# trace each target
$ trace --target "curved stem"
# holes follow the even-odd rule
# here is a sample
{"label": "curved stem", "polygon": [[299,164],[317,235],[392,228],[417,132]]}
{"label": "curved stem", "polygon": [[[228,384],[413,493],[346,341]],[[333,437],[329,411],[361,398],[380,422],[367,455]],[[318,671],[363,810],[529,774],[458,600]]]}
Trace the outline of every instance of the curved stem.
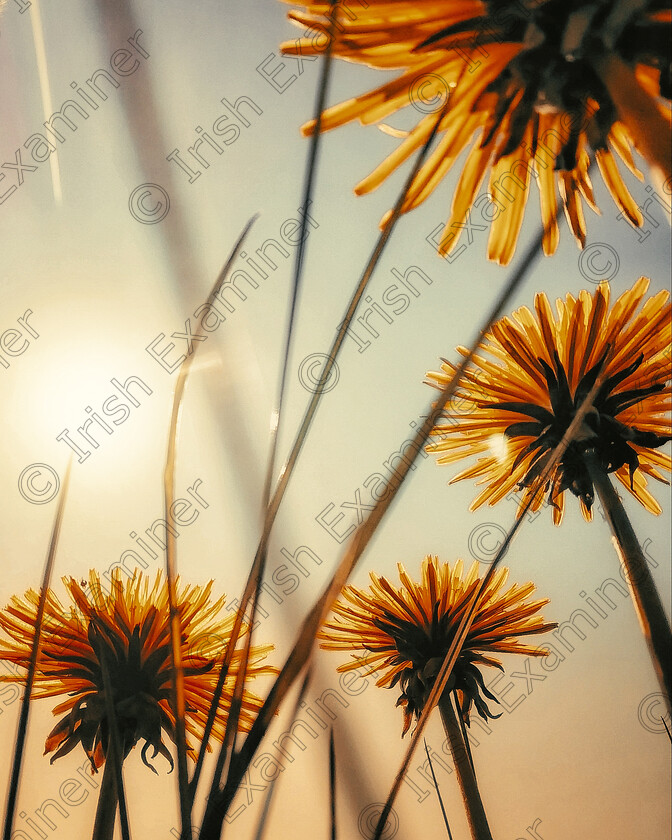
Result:
{"label": "curved stem", "polygon": [[445,690],[438,703],[445,731],[449,742],[458,779],[464,802],[473,840],[493,840],[478,787],[475,774],[456,713],[451,700],[451,693]]}
{"label": "curved stem", "polygon": [[103,777],[100,790],[92,840],[113,840],[117,805],[117,792],[114,767],[112,761],[106,761],[104,765]]}
{"label": "curved stem", "polygon": [[620,499],[595,452],[591,450],[585,456],[591,479],[596,489],[613,535],[617,552],[625,568],[627,580],[636,610],[661,687],[666,696],[669,709],[672,694],[671,671],[672,632],[645,557]]}

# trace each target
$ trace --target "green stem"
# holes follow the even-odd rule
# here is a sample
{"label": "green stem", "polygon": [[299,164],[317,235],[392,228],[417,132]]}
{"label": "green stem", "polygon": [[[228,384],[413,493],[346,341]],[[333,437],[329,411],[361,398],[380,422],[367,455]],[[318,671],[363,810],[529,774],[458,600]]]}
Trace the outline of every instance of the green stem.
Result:
{"label": "green stem", "polygon": [[113,761],[105,761],[103,775],[98,802],[92,840],[113,840],[117,805],[117,791]]}
{"label": "green stem", "polygon": [[620,498],[595,452],[591,450],[586,455],[586,463],[612,532],[616,549],[625,568],[627,580],[636,610],[662,690],[666,696],[669,710],[672,691],[671,664],[672,632],[646,560]]}
{"label": "green stem", "polygon": [[454,763],[465,806],[473,840],[493,840],[478,787],[474,770],[465,743],[457,716],[451,700],[450,692],[445,690],[438,704],[447,738],[449,742]]}

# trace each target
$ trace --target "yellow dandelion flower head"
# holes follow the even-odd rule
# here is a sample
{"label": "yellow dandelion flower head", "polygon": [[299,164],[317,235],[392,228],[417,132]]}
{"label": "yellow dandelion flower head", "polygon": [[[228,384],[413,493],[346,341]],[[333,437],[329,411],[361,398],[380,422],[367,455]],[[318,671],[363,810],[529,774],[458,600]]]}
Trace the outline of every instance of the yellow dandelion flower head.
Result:
{"label": "yellow dandelion flower head", "polygon": [[[616,158],[641,180],[632,152],[634,141],[651,160],[670,160],[670,112],[663,99],[670,99],[670,3],[580,0],[571,4],[560,0],[372,0],[337,4],[332,52],[336,57],[382,70],[401,69],[401,75],[370,91],[327,109],[321,116],[321,130],[328,130],[357,119],[363,124],[378,123],[403,108],[412,107],[420,118],[408,133],[380,125],[388,133],[405,139],[355,190],[359,195],[373,190],[427,141],[439,116],[439,142],[414,179],[401,211],[406,213],[427,199],[466,149],[468,153],[454,195],[451,211],[438,252],[448,254],[455,248],[475,201],[484,220],[491,223],[487,257],[505,265],[513,256],[532,180],[538,182],[545,254],[555,253],[559,238],[556,186],[562,195],[567,220],[581,248],[586,242],[584,203],[598,213],[589,172],[589,146],[594,151],[600,173],[619,210],[635,227],[643,224],[642,214],[621,177]],[[303,58],[325,52],[331,3],[284,0],[301,10],[289,12],[290,19],[304,30],[304,36],[281,45],[285,54]],[[617,62],[599,71],[595,62],[603,58]],[[482,196],[476,195],[488,171],[489,183]],[[316,128],[314,120],[301,128],[308,135]]]}
{"label": "yellow dandelion flower head", "polygon": [[[447,407],[442,423],[431,432],[436,440],[426,450],[439,453],[438,464],[448,464],[479,453],[487,453],[453,479],[478,478],[485,487],[471,505],[472,510],[487,502],[492,505],[515,492],[522,491],[520,508],[532,497],[530,510],[540,510],[547,492],[556,525],[562,521],[566,489],[579,498],[585,519],[591,520],[594,489],[584,458],[588,450],[595,452],[603,468],[614,475],[651,512],[658,514],[662,508],[647,489],[647,476],[669,483],[659,470],[671,471],[671,456],[657,450],[670,439],[671,309],[667,290],[646,299],[649,280],[642,277],[610,306],[610,285],[601,283],[592,296],[586,291],[556,302],[557,318],[544,294],[536,294],[534,314],[525,306],[492,326],[470,368],[461,380],[458,398]],[[546,483],[540,487],[538,480],[581,404],[595,384],[602,366],[602,380],[582,427]],[[455,366],[445,361],[440,372],[427,373],[429,384],[441,389],[451,376]]]}
{"label": "yellow dandelion flower head", "polygon": [[[53,753],[52,762],[82,744],[94,771],[104,763],[109,737],[103,667],[107,668],[124,759],[139,740],[143,740],[142,761],[153,769],[147,760],[148,748],[164,756],[173,768],[172,758],[162,739],[162,730],[175,740],[175,714],[173,709],[168,587],[160,571],[152,582],[141,571],[128,578],[118,567],[111,573],[108,593],[97,571],[90,571],[89,582],[62,578],[71,602],[69,609],[63,606],[52,589],[48,590],[33,694],[33,698],[68,697],[52,710],[62,716],[45,741],[45,754]],[[221,663],[234,621],[234,615],[221,616],[226,597],[211,600],[212,580],[204,586],[179,585],[176,581],[176,601],[179,615],[186,709],[186,731],[200,741],[219,674],[216,664]],[[36,625],[39,593],[31,589],[21,598],[15,595],[4,611],[0,611],[0,625],[10,640],[0,640],[0,658],[27,672]],[[241,665],[242,652],[235,651],[213,728],[213,736],[222,741],[235,678]],[[276,673],[275,669],[262,663],[273,646],[253,646],[246,671],[249,678]],[[239,725],[241,729],[249,729],[262,700],[245,691]],[[25,672],[0,677],[0,681],[25,682]]]}
{"label": "yellow dandelion flower head", "polygon": [[[370,573],[372,583],[367,592],[348,584],[343,590],[341,599],[334,604],[332,618],[325,623],[318,636],[324,649],[353,652],[353,660],[339,666],[341,672],[362,668],[364,675],[379,674],[377,686],[389,688],[399,685],[401,692],[397,705],[402,707],[404,719],[402,736],[409,730],[414,716],[420,716],[462,618],[480,583],[479,566],[476,561],[465,575],[461,559],[451,566],[428,554],[422,563],[420,583],[413,582],[402,564],[398,564],[401,586],[397,587],[385,578]],[[487,665],[503,669],[500,661],[488,653],[516,653],[538,656],[547,656],[547,650],[522,643],[517,637],[543,633],[558,625],[545,623],[539,611],[549,600],[527,600],[535,589],[534,584],[514,585],[505,590],[508,568],[497,570],[479,596],[474,619],[445,689],[456,693],[463,718],[468,725],[472,704],[483,719],[499,717],[491,713],[484,699],[497,700],[485,685],[478,665]]]}

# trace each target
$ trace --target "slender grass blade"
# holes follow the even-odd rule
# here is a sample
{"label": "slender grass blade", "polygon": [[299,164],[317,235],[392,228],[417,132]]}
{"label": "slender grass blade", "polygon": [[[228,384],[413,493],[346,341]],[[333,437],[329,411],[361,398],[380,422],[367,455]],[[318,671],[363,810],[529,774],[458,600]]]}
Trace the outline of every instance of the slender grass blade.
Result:
{"label": "slender grass blade", "polygon": [[3,840],[11,840],[20,780],[23,757],[29,719],[29,706],[37,668],[47,595],[50,585],[70,479],[71,460],[67,466],[60,493],[45,564],[36,618],[36,622],[24,694],[22,699],[12,764],[3,834]]}
{"label": "slender grass blade", "polygon": [[[166,569],[170,619],[171,661],[173,677],[173,706],[176,718],[175,726],[182,835],[185,840],[191,840],[191,811],[193,800],[190,794],[186,754],[186,744],[184,682],[184,673],[182,665],[180,620],[176,600],[176,571],[177,567],[176,536],[169,528],[166,539]],[[191,352],[181,364],[175,388],[169,429],[166,462],[164,473],[164,503],[166,522],[174,500],[174,478],[176,462],[179,421],[185,388],[191,366],[201,342],[195,341]],[[208,297],[206,305],[211,305],[227,275],[256,217],[253,217],[246,225],[234,246]],[[212,724],[206,734],[209,738]],[[201,751],[205,749],[206,739]]]}
{"label": "slender grass blade", "polygon": [[330,794],[331,839],[332,840],[337,840],[336,817],[336,764],[333,725],[330,729],[329,754],[329,772]]}
{"label": "slender grass blade", "polygon": [[451,831],[448,820],[447,815],[434,769],[426,739],[423,738],[424,745],[427,756],[431,774],[442,814],[446,828],[449,840],[453,840]]}
{"label": "slender grass blade", "polygon": [[[279,773],[271,782],[264,800],[262,811],[256,831],[254,840],[263,840],[265,833],[266,826],[276,786],[279,778]],[[308,668],[300,689],[299,694],[295,703],[292,718],[292,725],[296,720],[303,700],[312,677],[312,669]]]}
{"label": "slender grass blade", "polygon": [[315,109],[316,130],[311,137],[304,181],[304,187],[301,207],[305,208],[301,220],[299,244],[297,249],[285,342],[277,405],[273,412],[271,427],[270,451],[267,476],[264,491],[264,508],[267,508],[272,485],[282,411],[292,339],[299,296],[308,230],[308,209],[311,203],[316,176],[321,134],[322,113],[325,107],[332,63],[332,53],[334,22],[338,2],[331,0],[330,21],[330,33],[323,62],[317,91]]}

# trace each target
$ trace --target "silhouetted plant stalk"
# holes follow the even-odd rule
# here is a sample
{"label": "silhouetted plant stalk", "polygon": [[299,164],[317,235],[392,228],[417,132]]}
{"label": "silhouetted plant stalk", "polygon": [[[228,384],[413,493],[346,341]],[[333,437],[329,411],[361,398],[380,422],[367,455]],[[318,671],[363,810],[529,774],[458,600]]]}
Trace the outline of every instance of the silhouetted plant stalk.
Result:
{"label": "silhouetted plant stalk", "polygon": [[113,840],[118,798],[114,767],[112,761],[108,760],[104,765],[102,782],[100,788],[94,826],[92,840]]}
{"label": "silhouetted plant stalk", "polygon": [[453,705],[452,692],[444,692],[438,704],[445,732],[449,743],[459,785],[461,790],[468,820],[473,840],[492,840],[492,836],[477,782],[473,765],[470,758],[467,745]]}
{"label": "silhouetted plant stalk", "polygon": [[642,631],[646,640],[657,676],[667,700],[668,712],[672,707],[671,661],[672,641],[672,632],[645,557],[621,500],[594,450],[589,450],[585,456],[586,463],[613,535],[615,548],[626,571],[626,576]]}
{"label": "silhouetted plant stalk", "polygon": [[105,704],[108,726],[108,747],[95,822],[92,840],[113,840],[116,813],[118,807],[123,840],[130,840],[130,832],[122,772],[124,756],[118,729],[114,698],[114,690],[111,679],[108,661],[109,654],[101,636],[101,629],[94,618],[89,631],[93,643],[95,639],[99,659],[105,698]]}

